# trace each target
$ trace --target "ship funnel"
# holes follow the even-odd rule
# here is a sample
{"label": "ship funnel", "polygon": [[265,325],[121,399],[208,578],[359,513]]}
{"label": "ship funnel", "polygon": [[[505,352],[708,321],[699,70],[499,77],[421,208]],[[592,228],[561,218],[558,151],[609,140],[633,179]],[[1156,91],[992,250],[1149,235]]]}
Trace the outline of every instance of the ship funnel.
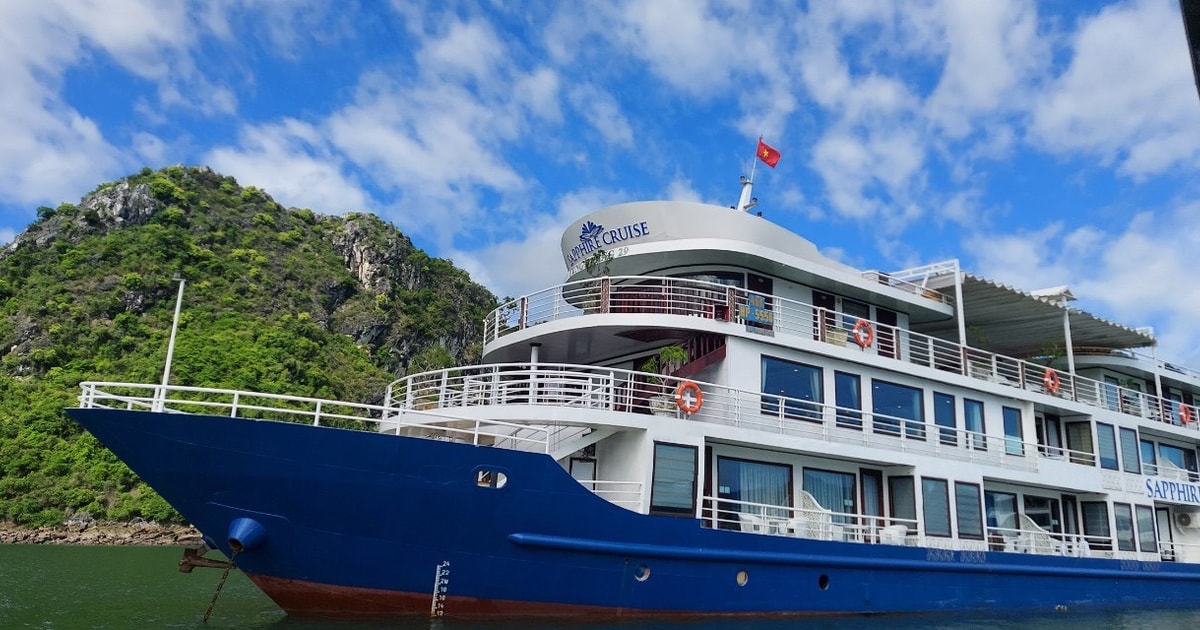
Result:
{"label": "ship funnel", "polygon": [[231,549],[234,553],[239,553],[256,547],[265,541],[267,533],[265,528],[256,520],[244,517],[240,517],[231,522],[228,531],[228,542]]}

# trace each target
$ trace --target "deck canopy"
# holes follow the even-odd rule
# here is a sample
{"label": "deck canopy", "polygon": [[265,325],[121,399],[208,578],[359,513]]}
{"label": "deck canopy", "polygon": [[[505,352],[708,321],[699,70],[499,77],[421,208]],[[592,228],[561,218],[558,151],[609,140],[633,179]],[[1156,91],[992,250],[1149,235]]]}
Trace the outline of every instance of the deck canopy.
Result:
{"label": "deck canopy", "polygon": [[[972,274],[963,274],[962,299],[969,345],[1018,358],[1041,356],[1050,344],[1056,343],[1064,350],[1065,340],[1063,313],[1068,312],[1072,346],[1077,349],[1111,350],[1144,347],[1154,344],[1154,337],[1146,331],[1134,329],[1068,306],[1054,296],[1038,295]],[[957,341],[958,327],[955,319],[913,325],[913,329],[924,334]],[[929,280],[929,286],[954,296],[953,273]]]}

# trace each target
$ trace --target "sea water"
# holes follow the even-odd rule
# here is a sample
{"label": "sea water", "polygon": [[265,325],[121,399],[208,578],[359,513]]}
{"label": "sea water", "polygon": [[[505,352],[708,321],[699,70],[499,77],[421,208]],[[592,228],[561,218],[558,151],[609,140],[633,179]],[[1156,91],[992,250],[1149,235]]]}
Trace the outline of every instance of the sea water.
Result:
{"label": "sea water", "polygon": [[[890,630],[1006,630],[1051,628],[1073,630],[1193,629],[1200,627],[1200,610],[1122,610],[1098,612],[988,613],[752,620],[713,619],[683,622],[616,622],[610,623],[514,622],[495,624],[429,620],[342,622],[288,618],[239,571],[231,571],[214,605],[213,597],[223,573],[221,569],[197,568],[187,575],[176,570],[181,551],[178,547],[115,547],[0,544],[0,629],[72,630],[76,629],[119,630],[164,629],[380,630],[496,630],[569,628],[584,630],[865,630],[883,628]],[[212,605],[207,624],[203,617]]]}

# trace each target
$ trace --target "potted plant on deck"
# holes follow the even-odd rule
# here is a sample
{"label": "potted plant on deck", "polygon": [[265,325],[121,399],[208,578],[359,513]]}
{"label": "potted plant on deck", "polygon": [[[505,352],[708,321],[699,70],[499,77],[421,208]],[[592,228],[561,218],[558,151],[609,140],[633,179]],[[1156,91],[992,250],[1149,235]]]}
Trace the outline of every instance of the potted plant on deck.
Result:
{"label": "potted plant on deck", "polygon": [[673,394],[668,387],[670,376],[681,367],[689,358],[687,350],[680,345],[672,344],[662,348],[642,364],[641,370],[655,375],[650,382],[656,386],[652,391],[649,401],[651,411],[657,415],[674,415],[677,411]]}

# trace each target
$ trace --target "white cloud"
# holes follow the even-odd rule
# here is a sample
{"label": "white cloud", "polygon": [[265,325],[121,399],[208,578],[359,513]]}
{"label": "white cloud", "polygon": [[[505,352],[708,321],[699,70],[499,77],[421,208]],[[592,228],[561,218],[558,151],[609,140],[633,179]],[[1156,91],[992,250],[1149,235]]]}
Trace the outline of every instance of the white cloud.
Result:
{"label": "white cloud", "polygon": [[1084,22],[1072,40],[1072,57],[1069,67],[1054,81],[1034,112],[1033,135],[1045,149],[1058,153],[1080,152],[1099,157],[1106,164],[1116,164],[1121,172],[1138,177],[1161,172],[1168,167],[1191,164],[1193,169],[1200,159],[1200,115],[1179,12],[1175,3],[1164,0],[1148,0],[1106,7],[1097,16]]}
{"label": "white cloud", "polygon": [[475,281],[489,287],[499,296],[520,296],[561,284],[566,276],[566,267],[562,257],[561,242],[563,231],[569,224],[588,213],[625,200],[624,195],[613,191],[588,189],[567,194],[560,199],[553,214],[534,215],[511,231],[513,237],[497,241],[476,250],[456,252],[453,257],[457,264],[467,270]]}
{"label": "white cloud", "polygon": [[573,107],[578,110],[592,127],[597,130],[608,144],[620,147],[633,147],[633,131],[628,120],[621,111],[620,104],[607,92],[591,84],[581,84],[570,91],[570,100]]}
{"label": "white cloud", "polygon": [[283,205],[308,207],[327,212],[339,212],[373,210],[373,204],[362,188],[353,178],[343,174],[341,160],[328,146],[318,129],[308,123],[286,118],[280,123],[242,129],[238,148],[226,147],[214,149],[205,159],[217,171],[234,176],[244,185],[252,185],[264,189]]}

